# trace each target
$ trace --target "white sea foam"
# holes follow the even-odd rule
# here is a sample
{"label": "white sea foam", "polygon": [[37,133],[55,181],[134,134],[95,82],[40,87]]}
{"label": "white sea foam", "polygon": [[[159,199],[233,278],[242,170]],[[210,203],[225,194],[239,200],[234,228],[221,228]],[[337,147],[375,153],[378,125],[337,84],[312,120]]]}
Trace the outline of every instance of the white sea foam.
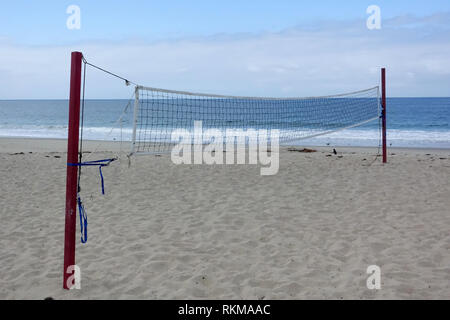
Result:
{"label": "white sea foam", "polygon": [[[25,125],[21,126],[0,126],[0,137],[12,137],[35,138],[67,139],[67,126],[42,126]],[[115,128],[113,129],[105,127],[85,127],[83,130],[83,138],[87,140],[121,140],[125,141],[131,139],[132,130],[129,128]]]}
{"label": "white sea foam", "polygon": [[[434,131],[412,130],[402,130],[392,129],[387,131],[387,139],[388,145],[399,147],[425,147],[450,148],[450,131]],[[380,134],[379,130],[373,129],[366,130],[356,129],[345,130],[311,139],[305,140],[303,144],[312,145],[325,145],[360,146],[378,146],[380,142]]]}
{"label": "white sea foam", "polygon": [[[378,129],[349,129],[313,138],[288,142],[292,145],[325,145],[348,146],[378,146],[380,141],[380,133]],[[404,130],[392,129],[387,132],[388,145],[399,147],[427,147],[450,148],[450,131],[444,131]],[[9,125],[2,125],[0,128],[0,137],[46,138],[63,139],[67,139],[67,126],[60,126],[56,125],[50,126],[28,125],[17,126]],[[85,127],[83,133],[83,138],[87,140],[131,141],[132,128],[115,128],[113,129],[105,127]],[[155,131],[153,136],[171,136],[167,130],[163,133]],[[310,130],[307,134],[311,134]]]}

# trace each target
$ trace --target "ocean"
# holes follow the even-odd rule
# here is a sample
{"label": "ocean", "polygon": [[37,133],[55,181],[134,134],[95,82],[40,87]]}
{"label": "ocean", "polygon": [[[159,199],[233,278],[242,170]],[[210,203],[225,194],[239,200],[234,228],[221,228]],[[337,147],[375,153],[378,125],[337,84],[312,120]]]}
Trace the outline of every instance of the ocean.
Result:
{"label": "ocean", "polygon": [[[450,149],[450,98],[387,98],[387,106],[388,146],[397,147],[432,148],[443,148]],[[0,100],[0,137],[52,138],[63,139],[67,138],[68,106],[68,100]],[[83,138],[91,140],[130,140],[132,131],[131,125],[132,121],[133,100],[129,106],[128,111],[119,123],[118,120],[129,100],[86,100],[85,105],[84,130]],[[379,121],[374,121],[362,126],[341,131],[326,135],[290,143],[294,144],[311,146],[315,145],[348,146],[379,146],[380,140]]]}

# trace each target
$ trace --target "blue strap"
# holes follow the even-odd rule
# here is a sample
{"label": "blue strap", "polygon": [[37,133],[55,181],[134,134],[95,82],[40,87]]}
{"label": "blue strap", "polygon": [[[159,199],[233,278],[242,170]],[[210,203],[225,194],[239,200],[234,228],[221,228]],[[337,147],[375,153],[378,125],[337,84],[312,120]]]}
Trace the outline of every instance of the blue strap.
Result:
{"label": "blue strap", "polygon": [[114,158],[109,158],[111,159],[106,159],[90,161],[79,163],[67,163],[68,166],[94,166],[98,165],[103,166],[107,166],[112,162],[118,159]]}
{"label": "blue strap", "polygon": [[[112,162],[116,160],[116,158],[110,158],[112,159],[107,159],[91,161],[78,163],[67,163],[67,166],[99,166],[99,170],[101,181],[102,194],[105,194],[104,187],[104,180],[102,172],[102,167],[108,166]],[[81,243],[87,243],[87,224],[88,226],[87,218],[87,214],[84,208],[84,206],[79,195],[78,195],[77,199],[79,214],[80,221],[81,237]]]}
{"label": "blue strap", "polygon": [[87,218],[87,214],[82,203],[80,196],[79,195],[77,200],[78,204],[80,221],[81,237],[81,241],[83,244],[87,242],[87,224],[88,226]]}
{"label": "blue strap", "polygon": [[100,164],[99,169],[99,171],[101,179],[101,184],[102,192],[103,196],[105,194],[104,187],[104,180],[102,172],[102,167]]}
{"label": "blue strap", "polygon": [[102,167],[109,166],[110,163],[116,160],[116,158],[112,158],[108,159],[98,160],[85,162],[77,163],[67,163],[67,166],[80,166],[78,167],[85,166],[99,166],[99,170],[101,181],[102,194],[105,194],[104,184],[104,180],[102,172]]}

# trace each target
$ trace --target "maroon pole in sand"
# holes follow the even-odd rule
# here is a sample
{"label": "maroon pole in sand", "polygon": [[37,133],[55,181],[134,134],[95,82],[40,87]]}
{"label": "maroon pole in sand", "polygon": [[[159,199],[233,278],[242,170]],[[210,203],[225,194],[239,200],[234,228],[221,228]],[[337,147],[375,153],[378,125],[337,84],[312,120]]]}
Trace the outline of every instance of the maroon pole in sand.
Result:
{"label": "maroon pole in sand", "polygon": [[381,71],[382,92],[382,135],[383,159],[383,163],[387,163],[387,151],[386,130],[386,79],[385,74],[386,76],[385,68],[382,68]]}
{"label": "maroon pole in sand", "polygon": [[[63,289],[70,289],[72,283],[68,284],[67,282],[74,273],[73,267],[69,273],[68,268],[75,265],[75,245],[77,194],[77,184],[78,166],[67,166],[66,195],[65,220],[64,264]],[[67,153],[67,163],[74,164],[78,162],[79,129],[80,115],[81,70],[82,70],[82,52],[72,52],[71,57],[70,99],[69,104],[68,144]]]}

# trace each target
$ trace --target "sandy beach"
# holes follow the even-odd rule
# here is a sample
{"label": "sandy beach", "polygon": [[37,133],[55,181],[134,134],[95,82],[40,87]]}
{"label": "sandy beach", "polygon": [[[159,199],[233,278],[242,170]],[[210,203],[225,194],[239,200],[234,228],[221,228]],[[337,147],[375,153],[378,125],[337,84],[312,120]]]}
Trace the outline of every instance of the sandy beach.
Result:
{"label": "sandy beach", "polygon": [[[368,148],[337,148],[338,155],[331,154],[332,148],[318,148],[314,154],[280,150],[280,170],[275,176],[261,176],[257,165],[173,165],[169,155],[132,158],[130,167],[124,154],[104,171],[106,194],[101,196],[98,168],[83,168],[81,192],[89,218],[88,244],[79,243],[79,226],[77,221],[77,264],[81,269],[81,290],[62,290],[66,156],[66,140],[0,139],[0,215],[2,223],[0,230],[0,299],[43,299],[47,297],[60,299],[450,299],[450,150],[390,149],[388,163],[384,166],[379,158],[373,163],[377,150]],[[99,144],[98,152],[85,154],[85,161],[118,155],[121,146],[116,143]],[[366,285],[368,265],[378,265],[381,269],[381,290],[369,290]],[[87,142],[84,149],[92,151],[98,147],[98,142]]]}

